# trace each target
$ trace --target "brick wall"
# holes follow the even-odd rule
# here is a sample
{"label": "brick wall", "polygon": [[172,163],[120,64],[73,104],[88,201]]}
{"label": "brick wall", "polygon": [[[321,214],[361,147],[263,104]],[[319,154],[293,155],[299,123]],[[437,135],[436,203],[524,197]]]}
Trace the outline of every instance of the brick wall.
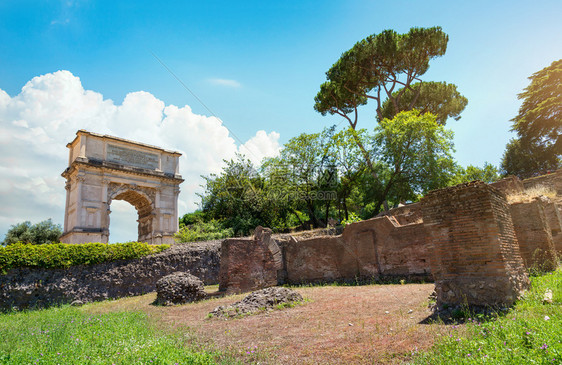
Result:
{"label": "brick wall", "polygon": [[548,199],[535,198],[528,202],[520,202],[511,204],[510,209],[515,231],[524,263],[528,269],[537,269],[541,271],[551,271],[555,269],[558,263],[555,249],[553,243],[551,230],[547,222],[543,205],[551,203]]}
{"label": "brick wall", "polygon": [[422,223],[401,226],[393,216],[384,216],[348,225],[341,236],[328,236],[286,242],[283,246],[287,283],[292,283],[342,281],[349,281],[376,278],[402,277],[430,279],[429,260],[429,250],[425,240],[423,225]]}
{"label": "brick wall", "polygon": [[519,178],[515,176],[509,176],[505,178],[490,184],[489,185],[501,191],[506,195],[517,194],[523,193],[525,189],[523,182]]}
{"label": "brick wall", "polygon": [[438,306],[445,304],[457,305],[461,304],[476,305],[511,305],[529,285],[528,279],[519,250],[508,205],[504,193],[481,182],[477,181],[430,192],[421,201],[422,210],[427,242],[431,242],[430,266],[435,280]]}
{"label": "brick wall", "polygon": [[544,210],[547,222],[551,231],[552,238],[554,246],[559,256],[562,256],[562,213],[560,209],[561,206],[553,202],[543,204]]}
{"label": "brick wall", "polygon": [[246,292],[277,285],[278,270],[282,269],[281,253],[276,243],[271,237],[271,230],[266,228],[257,227],[254,238],[250,239],[246,238],[242,239],[227,239],[222,242],[219,276],[219,291],[225,292],[229,294]]}
{"label": "brick wall", "polygon": [[536,177],[523,180],[524,188],[528,189],[533,187],[542,185],[543,186],[549,187],[555,191],[556,191],[559,196],[562,195],[562,169],[556,171],[549,174],[543,175]]}

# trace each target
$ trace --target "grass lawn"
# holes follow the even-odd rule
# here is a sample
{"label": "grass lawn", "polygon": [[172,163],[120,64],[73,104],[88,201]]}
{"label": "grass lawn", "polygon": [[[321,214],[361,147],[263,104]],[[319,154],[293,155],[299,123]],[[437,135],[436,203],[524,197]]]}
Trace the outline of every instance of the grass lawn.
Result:
{"label": "grass lawn", "polygon": [[[227,320],[206,317],[216,306],[231,304],[245,296],[239,295],[211,299],[179,306],[161,307],[151,305],[156,293],[75,307],[65,306],[58,308],[0,315],[0,364],[235,364],[391,364],[404,363],[431,364],[562,364],[562,270],[532,278],[532,288],[518,304],[506,314],[487,319],[472,315],[466,323],[455,325],[425,322],[430,313],[427,308],[428,296],[433,289],[433,284],[338,286],[316,286],[295,288],[306,300],[303,305]],[[552,304],[542,302],[547,289],[553,292]],[[209,292],[217,289],[208,287]]]}
{"label": "grass lawn", "polygon": [[18,313],[4,314],[0,316],[0,364],[214,364],[218,354],[190,347],[180,336],[165,334],[155,330],[144,313],[138,312],[117,312],[92,315],[80,308],[66,306],[58,308]]}

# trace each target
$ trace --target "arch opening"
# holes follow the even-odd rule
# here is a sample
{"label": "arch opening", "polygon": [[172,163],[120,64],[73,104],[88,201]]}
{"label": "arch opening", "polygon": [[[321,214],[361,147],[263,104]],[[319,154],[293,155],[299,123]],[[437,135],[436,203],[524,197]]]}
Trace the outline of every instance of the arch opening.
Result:
{"label": "arch opening", "polygon": [[129,203],[123,200],[113,200],[110,205],[110,215],[108,231],[108,237],[109,243],[120,243],[132,241],[136,241],[138,238],[138,213],[135,207]]}
{"label": "arch opening", "polygon": [[[154,216],[154,205],[149,196],[139,191],[129,189],[116,191],[108,203],[111,207],[112,201],[122,201],[129,204],[135,208],[137,215],[137,240],[140,241],[152,243],[154,236],[153,218]],[[118,203],[120,209],[123,205]]]}

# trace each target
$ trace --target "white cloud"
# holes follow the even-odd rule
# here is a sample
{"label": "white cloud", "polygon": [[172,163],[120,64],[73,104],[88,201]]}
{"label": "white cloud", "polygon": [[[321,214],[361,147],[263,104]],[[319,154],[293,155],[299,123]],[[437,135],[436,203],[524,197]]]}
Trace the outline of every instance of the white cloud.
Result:
{"label": "white cloud", "polygon": [[267,134],[264,130],[259,130],[254,137],[250,138],[247,142],[240,146],[240,152],[246,155],[246,157],[250,159],[254,165],[259,166],[259,165],[265,157],[277,156],[281,150],[281,146],[279,144],[279,140],[280,134],[274,131]]}
{"label": "white cloud", "polygon": [[[33,78],[22,89],[21,93],[12,97],[0,89],[0,200],[0,240],[11,224],[27,220],[35,222],[50,218],[59,223],[63,222],[65,197],[64,180],[60,175],[67,165],[68,155],[66,144],[74,138],[78,129],[113,135],[182,152],[180,171],[185,181],[181,186],[179,209],[180,214],[196,209],[199,200],[195,193],[200,192],[203,180],[199,176],[220,172],[224,159],[230,159],[239,151],[256,163],[264,157],[276,155],[279,151],[279,133],[259,131],[239,148],[225,126],[217,118],[194,114],[189,106],[167,105],[149,93],[142,91],[129,93],[120,106],[99,93],[83,88],[79,78],[68,71],[58,71]],[[112,217],[112,242],[136,238],[136,217],[116,215],[124,210],[116,206]]]}
{"label": "white cloud", "polygon": [[218,78],[212,78],[208,80],[208,81],[213,84],[223,86],[238,88],[242,86],[241,83],[235,80]]}

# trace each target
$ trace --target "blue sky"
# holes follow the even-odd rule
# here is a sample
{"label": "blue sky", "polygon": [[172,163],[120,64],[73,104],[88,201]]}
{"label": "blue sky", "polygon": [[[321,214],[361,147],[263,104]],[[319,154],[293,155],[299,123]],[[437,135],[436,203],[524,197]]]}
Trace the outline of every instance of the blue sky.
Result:
{"label": "blue sky", "polygon": [[[509,120],[515,116],[520,103],[515,97],[528,83],[527,77],[562,57],[562,3],[558,1],[292,1],[279,2],[249,1],[243,3],[228,1],[39,1],[0,1],[0,87],[14,104],[24,85],[34,78],[65,70],[71,74],[57,74],[49,83],[39,78],[32,87],[64,96],[68,81],[81,94],[80,88],[97,93],[102,100],[118,108],[129,94],[144,91],[157,107],[188,105],[194,115],[210,116],[210,112],[180,85],[152,55],[159,57],[240,140],[213,140],[217,145],[233,144],[224,155],[216,152],[218,161],[230,155],[235,147],[250,140],[258,141],[258,131],[262,131],[261,147],[269,141],[274,147],[303,132],[315,132],[341,121],[339,117],[323,117],[313,110],[313,99],[325,77],[325,72],[343,52],[368,35],[390,28],[404,33],[412,26],[441,26],[450,38],[447,53],[433,62],[423,79],[454,83],[469,102],[459,122],[449,121],[448,127],[455,131],[456,158],[463,165],[481,165],[486,161],[497,165],[510,135]],[[55,222],[62,222],[61,206],[56,195],[36,209],[16,206],[14,188],[61,190],[64,197],[64,180],[58,176],[39,184],[40,176],[24,170],[16,177],[6,173],[0,189],[0,198],[6,207],[0,213],[0,238],[12,223],[28,219],[35,221],[52,217]],[[23,124],[30,113],[21,110],[45,110],[44,104],[41,108],[24,107],[16,114],[0,113],[0,127],[11,125],[40,127],[43,115],[47,127],[49,112]],[[215,170],[193,168],[186,173],[193,187],[183,188],[180,214],[193,209],[198,176]],[[79,124],[74,117],[57,122],[57,139],[46,131],[45,148],[57,148],[46,144],[71,140]],[[48,164],[59,174],[64,168],[65,143],[60,143],[61,152],[50,157],[37,151],[26,160]],[[24,148],[26,139],[16,129],[5,127],[2,152]],[[171,141],[162,136],[156,141],[189,154],[190,159],[206,149],[190,149],[180,140]],[[374,128],[374,111],[367,106],[360,114],[360,127]],[[7,171],[15,164],[23,165],[16,155],[0,158],[0,167]],[[124,137],[151,140],[140,133],[127,135],[129,129],[123,128]],[[117,133],[120,129],[107,124],[109,133]],[[271,153],[257,147],[259,157]],[[61,103],[58,108],[69,108],[68,104]],[[80,79],[77,85],[70,76]],[[68,112],[54,111],[59,116]]]}

